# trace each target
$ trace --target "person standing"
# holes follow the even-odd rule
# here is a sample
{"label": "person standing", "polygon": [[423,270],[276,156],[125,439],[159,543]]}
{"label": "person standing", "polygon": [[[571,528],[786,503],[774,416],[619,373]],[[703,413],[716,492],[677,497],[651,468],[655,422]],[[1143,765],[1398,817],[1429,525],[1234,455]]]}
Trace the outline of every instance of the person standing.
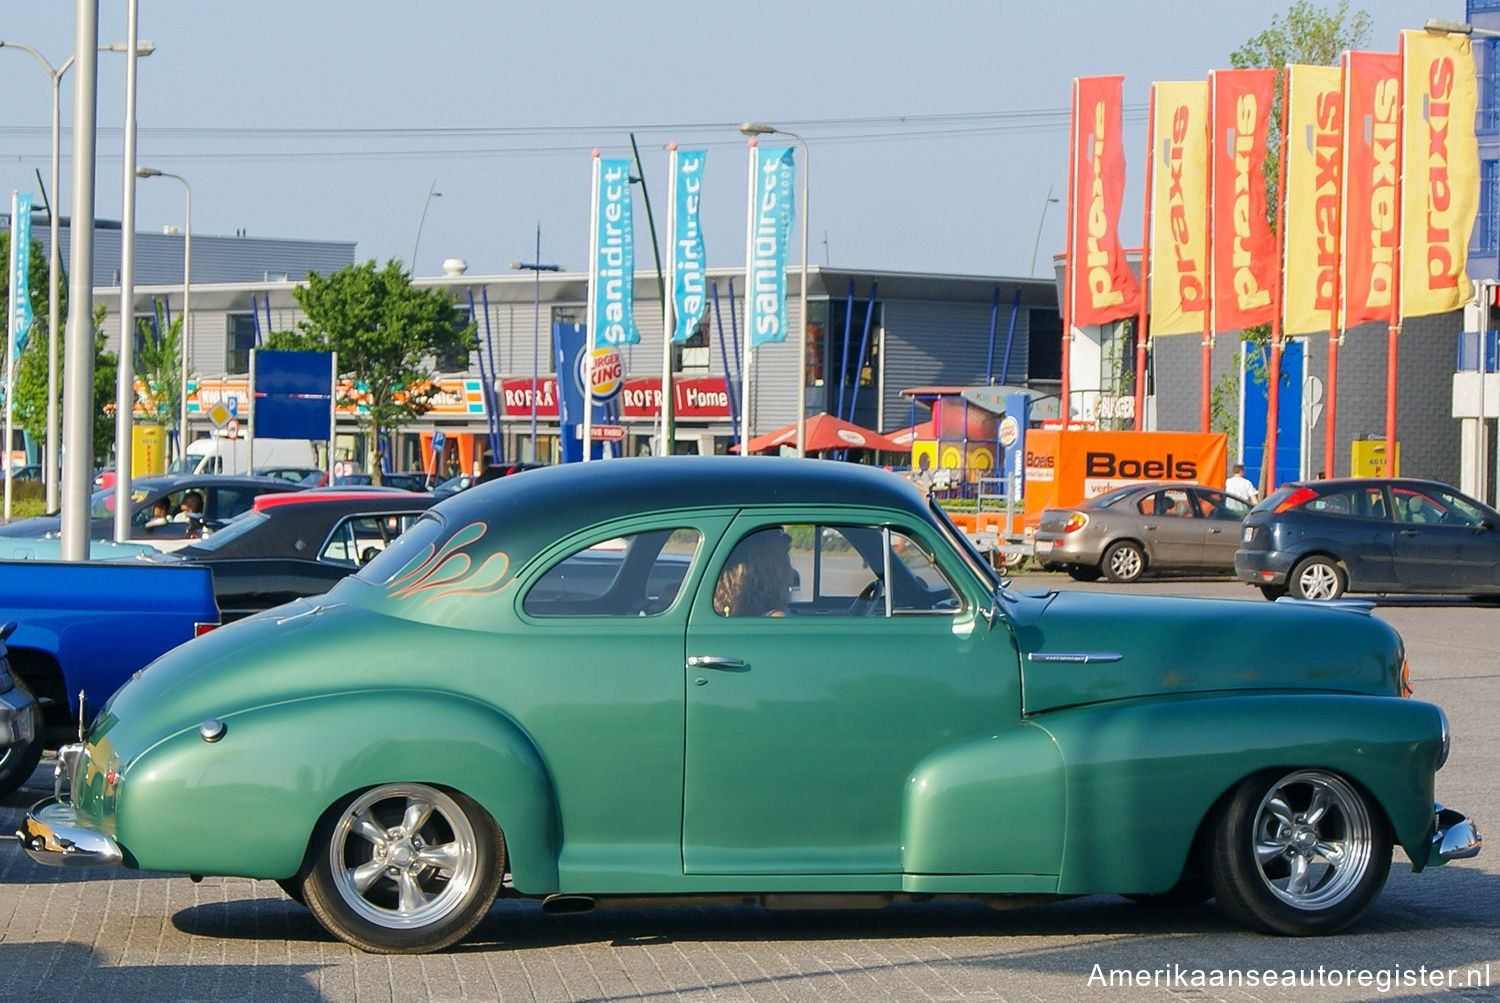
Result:
{"label": "person standing", "polygon": [[1260,498],[1259,492],[1254,483],[1244,476],[1244,465],[1238,463],[1233,466],[1231,475],[1227,480],[1225,486],[1226,492],[1253,506],[1259,502]]}

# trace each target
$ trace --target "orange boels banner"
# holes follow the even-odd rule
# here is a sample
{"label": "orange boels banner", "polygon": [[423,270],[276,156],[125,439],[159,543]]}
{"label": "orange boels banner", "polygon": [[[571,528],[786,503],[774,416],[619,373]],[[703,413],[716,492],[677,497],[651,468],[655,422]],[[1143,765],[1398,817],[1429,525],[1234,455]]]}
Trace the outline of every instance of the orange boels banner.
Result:
{"label": "orange boels banner", "polygon": [[1397,213],[1400,124],[1400,57],[1393,53],[1348,52],[1344,54],[1345,152],[1342,254],[1344,263],[1343,326],[1347,329],[1365,321],[1390,319],[1394,305],[1395,288],[1394,259],[1398,236]]}
{"label": "orange boels banner", "polygon": [[1480,186],[1475,122],[1477,90],[1470,38],[1464,36],[1405,30],[1401,36],[1403,108],[1402,274],[1401,315],[1420,316],[1460,309],[1471,296],[1470,284],[1465,273],[1468,242],[1475,217]]}
{"label": "orange boels banner", "polygon": [[1208,89],[1206,81],[1154,83],[1155,117],[1152,126],[1152,188],[1150,306],[1150,332],[1152,337],[1202,332],[1208,303],[1207,277]]}
{"label": "orange boels banner", "polygon": [[1025,439],[1025,523],[1034,526],[1044,508],[1075,505],[1117,488],[1144,481],[1190,481],[1221,488],[1225,481],[1227,448],[1226,435],[1215,433],[1106,431],[1069,431],[1065,436],[1054,430],[1030,430]]}
{"label": "orange boels banner", "polygon": [[1069,239],[1071,257],[1068,266],[1071,323],[1075,326],[1100,324],[1136,314],[1138,307],[1139,286],[1121,247],[1118,234],[1118,219],[1126,180],[1122,136],[1122,76],[1074,79],[1071,143],[1074,189],[1070,194],[1070,216],[1074,230]]}
{"label": "orange boels banner", "polygon": [[1284,331],[1292,334],[1330,331],[1335,325],[1338,296],[1343,107],[1341,70],[1337,67],[1290,65],[1286,119],[1286,165]]}
{"label": "orange boels banner", "polygon": [[1211,246],[1213,286],[1213,331],[1237,330],[1271,321],[1274,308],[1273,297],[1278,276],[1276,246],[1266,212],[1265,160],[1267,151],[1266,128],[1275,86],[1275,71],[1270,69],[1216,70],[1210,73]]}

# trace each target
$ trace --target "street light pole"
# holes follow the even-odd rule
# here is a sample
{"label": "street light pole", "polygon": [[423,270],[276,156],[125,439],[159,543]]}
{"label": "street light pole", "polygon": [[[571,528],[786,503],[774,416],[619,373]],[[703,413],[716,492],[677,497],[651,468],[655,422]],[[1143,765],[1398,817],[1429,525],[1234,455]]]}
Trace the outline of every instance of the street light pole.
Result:
{"label": "street light pole", "polygon": [[[43,472],[47,512],[56,512],[60,508],[58,409],[61,259],[57,202],[60,197],[60,88],[63,75],[72,67],[76,57],[71,56],[55,69],[37,49],[23,43],[0,40],[0,48],[12,48],[29,53],[49,76],[52,94],[50,169],[47,203],[49,222],[48,372]],[[149,56],[155,49],[150,41],[138,41],[136,50],[138,56]],[[127,43],[113,43],[107,46],[99,47],[99,51],[127,52]]]}
{"label": "street light pole", "polygon": [[514,270],[531,270],[534,274],[534,320],[531,387],[529,392],[530,410],[530,439],[531,461],[537,461],[538,409],[539,353],[539,293],[540,275],[542,271],[557,272],[561,270],[558,264],[541,264],[541,227],[538,221],[536,233],[536,248],[534,260],[528,263],[520,262],[511,263],[510,268]]}
{"label": "street light pole", "polygon": [[126,543],[132,534],[133,425],[135,400],[134,343],[136,328],[134,309],[134,269],[137,59],[135,55],[138,25],[138,0],[129,0],[127,11],[127,41],[126,102],[121,229],[121,337],[118,358],[115,427],[115,540]]}
{"label": "street light pole", "polygon": [[179,353],[180,360],[179,413],[179,457],[185,457],[188,440],[188,366],[190,339],[191,244],[191,189],[187,181],[181,176],[147,167],[136,167],[135,176],[142,178],[159,177],[172,178],[183,185],[185,200],[184,237],[183,308]]}
{"label": "street light pole", "polygon": [[416,258],[426,214],[432,198],[443,196],[441,192],[436,191],[436,180],[435,178],[424,201],[422,212],[419,217],[419,221],[414,240],[410,263],[410,275],[415,276],[417,267]]}
{"label": "street light pole", "polygon": [[1040,241],[1048,208],[1052,204],[1060,201],[1052,195],[1054,188],[1050,185],[1043,207],[1034,244],[1029,276],[1034,276]]}
{"label": "street light pole", "polygon": [[799,335],[798,342],[796,434],[796,455],[801,458],[806,456],[807,406],[808,282],[810,155],[806,140],[796,133],[761,123],[746,122],[739,125],[739,131],[746,136],[777,134],[791,137],[800,144],[803,154],[803,180],[801,200],[802,250],[799,297]]}

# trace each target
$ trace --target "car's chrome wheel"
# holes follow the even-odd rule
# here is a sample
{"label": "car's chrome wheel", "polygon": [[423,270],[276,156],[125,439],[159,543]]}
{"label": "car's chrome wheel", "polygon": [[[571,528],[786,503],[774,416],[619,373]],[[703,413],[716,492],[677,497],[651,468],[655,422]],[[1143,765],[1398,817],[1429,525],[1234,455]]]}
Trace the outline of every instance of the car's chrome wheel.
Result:
{"label": "car's chrome wheel", "polygon": [[1114,582],[1133,582],[1141,577],[1146,567],[1146,558],[1139,546],[1130,542],[1117,542],[1108,548],[1101,563],[1101,568],[1105,576]]}
{"label": "car's chrome wheel", "polygon": [[326,817],[315,838],[313,863],[302,886],[307,905],[332,933],[363,950],[387,953],[418,953],[440,949],[464,937],[483,917],[496,896],[503,871],[503,847],[498,829],[489,815],[467,797],[423,784],[397,782],[366,790]]}
{"label": "car's chrome wheel", "polygon": [[1350,924],[1369,907],[1383,886],[1389,870],[1392,842],[1383,816],[1349,780],[1328,770],[1306,769],[1284,774],[1263,775],[1244,781],[1221,810],[1215,825],[1211,878],[1217,899],[1230,913],[1249,926],[1292,935],[1331,933]]}
{"label": "car's chrome wheel", "polygon": [[1343,570],[1330,558],[1319,556],[1304,558],[1294,569],[1289,580],[1292,594],[1299,598],[1314,600],[1329,600],[1339,598],[1346,588]]}

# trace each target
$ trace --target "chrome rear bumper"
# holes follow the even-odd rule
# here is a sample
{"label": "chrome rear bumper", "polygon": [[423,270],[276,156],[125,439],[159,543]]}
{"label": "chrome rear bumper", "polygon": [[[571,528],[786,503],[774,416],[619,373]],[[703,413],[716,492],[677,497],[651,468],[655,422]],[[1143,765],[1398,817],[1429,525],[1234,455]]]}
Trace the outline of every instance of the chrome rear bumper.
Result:
{"label": "chrome rear bumper", "polygon": [[30,808],[17,834],[24,850],[34,860],[45,865],[63,867],[118,865],[122,859],[121,850],[114,840],[84,825],[71,805],[54,797],[38,802]]}
{"label": "chrome rear bumper", "polygon": [[1427,866],[1436,866],[1451,860],[1472,858],[1478,854],[1482,847],[1482,839],[1472,821],[1460,813],[1437,804],[1435,825]]}

